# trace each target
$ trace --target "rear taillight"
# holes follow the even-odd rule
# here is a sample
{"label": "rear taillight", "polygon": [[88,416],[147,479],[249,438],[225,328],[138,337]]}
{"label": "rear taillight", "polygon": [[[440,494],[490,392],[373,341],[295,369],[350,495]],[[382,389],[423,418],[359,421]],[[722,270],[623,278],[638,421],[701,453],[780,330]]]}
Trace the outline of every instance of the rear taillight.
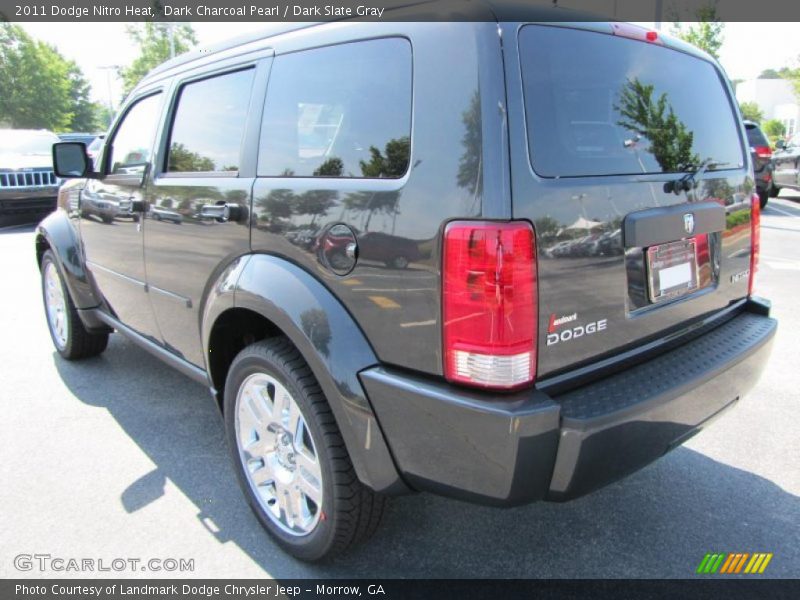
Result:
{"label": "rear taillight", "polygon": [[758,269],[758,265],[760,250],[760,199],[758,194],[753,194],[751,200],[751,244],[750,271],[748,287],[748,295],[753,295],[755,278]]}
{"label": "rear taillight", "polygon": [[483,222],[462,221],[449,223],[444,232],[443,261],[443,322],[444,370],[447,380],[482,387],[500,389],[514,389],[531,383],[535,380],[537,320],[536,255],[533,229],[528,222]]}
{"label": "rear taillight", "polygon": [[755,146],[754,149],[756,156],[760,158],[772,158],[772,153],[771,148],[767,146]]}

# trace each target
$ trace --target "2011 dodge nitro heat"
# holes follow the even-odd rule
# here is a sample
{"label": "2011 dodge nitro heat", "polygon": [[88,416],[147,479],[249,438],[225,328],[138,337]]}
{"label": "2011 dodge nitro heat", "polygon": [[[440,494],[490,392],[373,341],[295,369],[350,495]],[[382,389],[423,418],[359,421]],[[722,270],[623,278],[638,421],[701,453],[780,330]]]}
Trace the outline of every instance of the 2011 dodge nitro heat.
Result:
{"label": "2011 dodge nitro heat", "polygon": [[[768,304],[752,292],[759,251],[759,208],[744,129],[729,83],[713,58],[677,40],[625,23],[570,22],[571,12],[472,2],[483,22],[413,23],[414,7],[398,9],[396,22],[318,24],[264,37],[253,34],[206,52],[180,56],[151,72],[126,100],[94,169],[80,144],[55,145],[56,173],[73,179],[60,190],[60,208],[39,225],[36,242],[47,319],[57,352],[70,361],[101,353],[116,330],[210,388],[223,413],[231,455],[244,493],[262,524],[287,551],[309,561],[340,552],[375,531],[388,497],[420,490],[497,506],[576,498],[637,470],[676,446],[734,405],[753,386],[768,358],[776,327]],[[121,206],[101,218],[87,206]]]}

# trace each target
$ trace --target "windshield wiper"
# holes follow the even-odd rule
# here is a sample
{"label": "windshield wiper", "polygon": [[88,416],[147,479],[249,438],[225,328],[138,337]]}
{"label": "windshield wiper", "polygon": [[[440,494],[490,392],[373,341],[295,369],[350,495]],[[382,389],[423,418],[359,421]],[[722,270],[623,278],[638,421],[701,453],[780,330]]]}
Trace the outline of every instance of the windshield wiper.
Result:
{"label": "windshield wiper", "polygon": [[668,193],[672,192],[678,195],[684,191],[689,191],[697,187],[698,182],[697,178],[701,177],[706,171],[730,164],[731,163],[713,161],[709,159],[698,164],[691,164],[687,165],[688,172],[679,179],[664,183],[664,191]]}

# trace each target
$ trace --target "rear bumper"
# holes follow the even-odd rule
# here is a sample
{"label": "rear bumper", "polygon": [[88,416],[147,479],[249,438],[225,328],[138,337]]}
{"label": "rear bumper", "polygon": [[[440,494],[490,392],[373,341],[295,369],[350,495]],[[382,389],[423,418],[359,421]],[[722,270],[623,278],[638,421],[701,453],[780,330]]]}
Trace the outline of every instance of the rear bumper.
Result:
{"label": "rear bumper", "polygon": [[401,474],[412,487],[485,504],[512,506],[542,499],[561,501],[578,497],[634,472],[676,447],[736,403],[757,381],[769,355],[777,324],[764,305],[749,301],[745,311],[687,343],[619,373],[551,398],[537,389],[496,397],[378,367],[366,370],[360,376]]}

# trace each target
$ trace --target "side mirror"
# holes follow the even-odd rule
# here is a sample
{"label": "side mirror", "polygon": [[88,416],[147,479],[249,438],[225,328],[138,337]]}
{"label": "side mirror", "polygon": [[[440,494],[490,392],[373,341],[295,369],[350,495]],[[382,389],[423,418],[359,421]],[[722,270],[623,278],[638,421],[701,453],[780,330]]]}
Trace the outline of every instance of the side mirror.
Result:
{"label": "side mirror", "polygon": [[54,171],[57,177],[62,178],[76,178],[91,177],[94,175],[91,162],[86,151],[86,145],[81,142],[60,142],[53,145],[53,161]]}
{"label": "side mirror", "polygon": [[777,150],[781,150],[785,149],[786,145],[784,141],[785,140],[780,139],[778,141],[777,139],[775,146]]}

